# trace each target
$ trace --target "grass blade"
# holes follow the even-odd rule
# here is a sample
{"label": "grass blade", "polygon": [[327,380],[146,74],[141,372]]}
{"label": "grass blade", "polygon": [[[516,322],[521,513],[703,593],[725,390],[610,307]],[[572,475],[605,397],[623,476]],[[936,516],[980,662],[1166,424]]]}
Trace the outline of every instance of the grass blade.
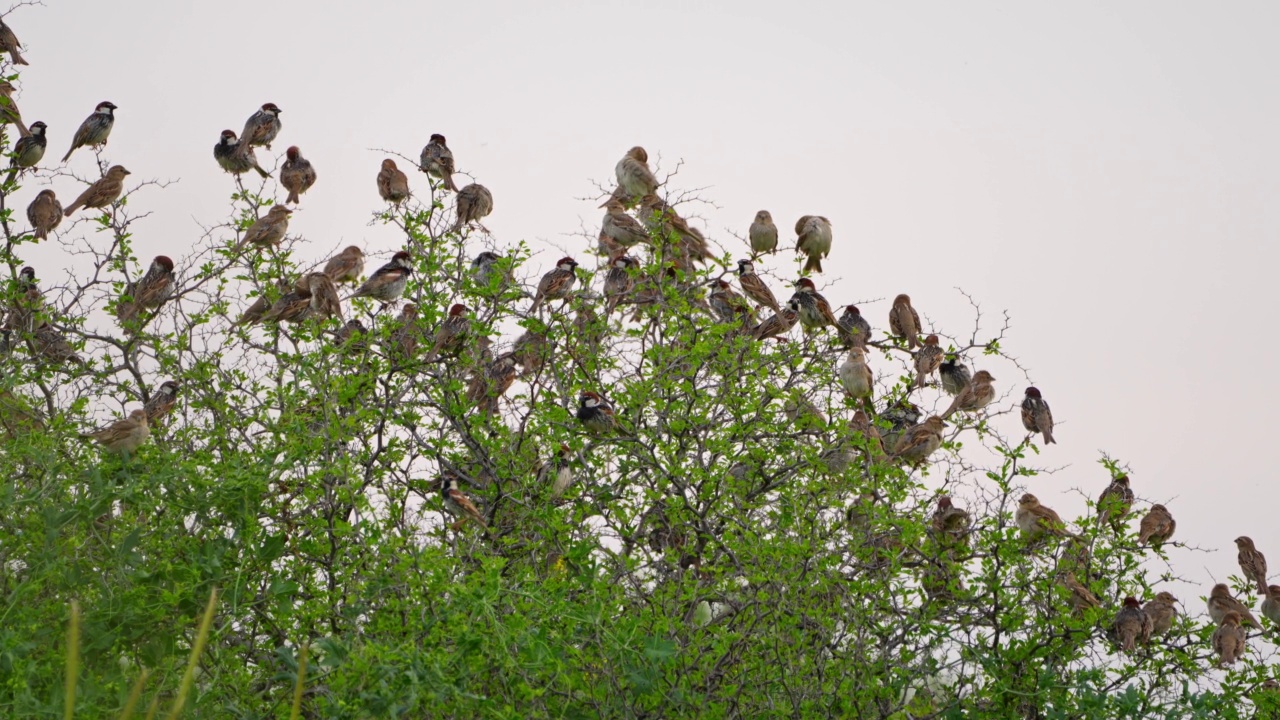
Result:
{"label": "grass blade", "polygon": [[180,715],[194,681],[194,675],[199,662],[199,658],[202,653],[208,638],[217,601],[218,591],[216,587],[211,593],[207,606],[203,615],[196,639],[192,649],[187,668],[182,678],[174,704],[168,716],[168,720],[176,720]]}

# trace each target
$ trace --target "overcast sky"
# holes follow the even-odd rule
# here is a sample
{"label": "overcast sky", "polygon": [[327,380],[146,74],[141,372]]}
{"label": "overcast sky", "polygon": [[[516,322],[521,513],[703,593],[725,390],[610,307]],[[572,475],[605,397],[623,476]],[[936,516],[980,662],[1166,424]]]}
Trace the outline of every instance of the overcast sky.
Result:
{"label": "overcast sky", "polygon": [[[496,212],[484,223],[501,242],[582,249],[570,232],[599,225],[591,180],[611,181],[614,162],[638,143],[666,165],[683,159],[678,185],[701,188],[720,206],[702,210],[708,235],[730,246],[760,208],[771,210],[787,241],[798,215],[824,214],[836,229],[825,294],[836,304],[878,297],[863,310],[882,329],[892,296],[905,291],[940,328],[964,334],[971,317],[954,287],[961,286],[993,311],[1008,308],[1015,324],[1006,345],[1031,371],[1061,426],[1043,461],[1068,468],[1032,486],[1043,501],[1070,517],[1084,510],[1074,486],[1095,497],[1108,479],[1096,461],[1102,449],[1130,463],[1138,497],[1170,504],[1182,540],[1217,552],[1178,554],[1174,566],[1198,580],[1238,573],[1233,538],[1249,533],[1280,568],[1272,431],[1278,384],[1267,327],[1274,315],[1280,118],[1278,4],[965,3],[563,2],[217,2],[49,0],[48,7],[23,8],[6,18],[27,48],[19,100],[25,119],[49,124],[49,163],[64,154],[76,126],[103,99],[120,106],[107,155],[142,179],[180,179],[176,189],[138,199],[155,215],[136,227],[138,256],[183,255],[206,225],[224,220],[232,184],[210,156],[221,129],[235,129],[264,101],[280,105],[284,129],[273,152],[298,144],[320,173],[291,226],[322,253],[352,241],[388,253],[400,242],[394,229],[367,226],[383,147],[415,157],[432,132],[444,133],[464,170],[493,190]],[[68,260],[54,243],[29,258],[52,270]],[[64,177],[53,184],[67,203],[80,189]],[[81,151],[70,163],[83,174],[92,170],[92,154]],[[545,271],[558,253],[548,249],[533,264]],[[30,185],[13,204],[22,209],[40,186]],[[1191,611],[1203,612],[1202,602],[1181,591]]]}

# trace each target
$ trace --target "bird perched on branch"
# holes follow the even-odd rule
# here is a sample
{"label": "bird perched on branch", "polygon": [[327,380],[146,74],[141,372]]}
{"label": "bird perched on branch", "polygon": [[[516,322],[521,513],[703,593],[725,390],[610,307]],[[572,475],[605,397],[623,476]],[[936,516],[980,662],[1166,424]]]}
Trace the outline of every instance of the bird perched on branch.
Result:
{"label": "bird perched on branch", "polygon": [[149,428],[159,425],[161,420],[171,412],[175,406],[180,387],[179,383],[169,379],[160,385],[144,405],[143,410],[146,416]]}
{"label": "bird perched on branch", "polygon": [[1227,612],[1222,619],[1219,626],[1214,632],[1211,639],[1212,648],[1217,655],[1219,665],[1230,665],[1242,658],[1246,649],[1246,635],[1241,626],[1242,616],[1236,612]]}
{"label": "bird perched on branch", "polygon": [[279,246],[285,238],[288,229],[289,217],[293,211],[283,205],[273,205],[268,211],[266,215],[258,218],[246,231],[240,242],[236,247],[236,253],[251,244],[262,248],[275,246]]}
{"label": "bird perched on branch", "polygon": [[441,180],[446,189],[457,193],[458,189],[454,182],[452,176],[456,172],[454,155],[447,146],[445,137],[440,134],[432,134],[429,139],[429,143],[424,147],[420,155],[419,169],[430,176]]}
{"label": "bird perched on branch", "polygon": [[64,335],[53,326],[46,322],[36,327],[32,337],[32,344],[37,354],[45,360],[56,365],[67,363],[75,365],[84,365],[85,361],[79,356]]}
{"label": "bird perched on branch", "polygon": [[756,215],[749,229],[748,237],[754,258],[764,254],[772,253],[776,251],[779,236],[777,227],[768,211],[760,210]]}
{"label": "bird perched on branch", "polygon": [[843,347],[847,349],[856,346],[865,347],[871,336],[871,326],[855,305],[847,305],[838,322],[837,329],[840,335]]}
{"label": "bird perched on branch", "polygon": [[618,198],[629,205],[647,195],[655,193],[660,184],[647,164],[648,155],[643,147],[637,146],[630,149],[615,166],[615,173],[619,189],[624,197]]}
{"label": "bird perched on branch", "polygon": [[456,197],[456,210],[457,216],[451,232],[460,232],[465,225],[473,222],[477,223],[491,213],[493,209],[493,195],[486,187],[477,183],[472,183],[459,190]]}
{"label": "bird perched on branch", "polygon": [[136,409],[131,412],[128,417],[116,421],[94,432],[82,434],[80,438],[94,440],[110,451],[128,454],[133,452],[144,443],[150,434],[145,409]]}
{"label": "bird perched on branch", "polygon": [[967,546],[968,542],[968,535],[972,521],[968,512],[955,506],[950,496],[944,495],[938,498],[936,508],[931,520],[932,528],[936,540],[943,545],[956,547]]}
{"label": "bird perched on branch", "polygon": [[310,310],[308,317],[319,318],[332,317],[337,318],[339,322],[343,321],[343,313],[341,307],[341,302],[336,283],[324,273],[316,273],[312,272],[303,278],[309,293],[310,303]]}
{"label": "bird perched on branch", "polygon": [[168,256],[158,255],[153,260],[144,276],[127,284],[124,294],[129,300],[122,300],[117,306],[117,317],[123,323],[131,323],[142,309],[156,310],[171,296],[175,284],[174,263]]}
{"label": "bird perched on branch", "polygon": [[756,274],[753,263],[749,260],[744,259],[738,261],[738,268],[739,284],[745,296],[761,306],[769,307],[776,313],[780,311],[781,307],[776,298],[765,282]]}
{"label": "bird perched on branch", "polygon": [[826,298],[816,291],[815,284],[808,278],[801,278],[795,283],[796,291],[790,299],[796,302],[799,310],[799,318],[802,325],[807,329],[819,329],[829,325],[838,330],[839,322]]}
{"label": "bird perched on branch", "polygon": [[1162,591],[1152,600],[1143,605],[1143,610],[1152,621],[1151,637],[1157,637],[1166,634],[1171,628],[1177,616],[1176,604],[1178,599],[1166,591]]}
{"label": "bird perched on branch", "polygon": [[942,418],[948,418],[957,411],[972,413],[984,408],[995,398],[996,392],[992,384],[995,379],[987,370],[979,370],[973,377],[969,384],[957,395],[948,408],[943,414]]}
{"label": "bird perched on branch", "polygon": [[799,319],[799,303],[793,298],[778,312],[761,322],[751,333],[755,339],[762,340],[772,337],[777,337],[785,335],[790,332]]}
{"label": "bird perched on branch", "polygon": [[7,181],[12,182],[20,170],[35,167],[42,159],[47,147],[47,139],[46,135],[47,125],[41,121],[36,121],[30,125],[30,135],[22,136],[14,143],[14,152],[11,161],[11,168]]}
{"label": "bird perched on branch", "polygon": [[451,472],[447,472],[439,478],[444,509],[456,519],[451,529],[457,531],[468,521],[476,523],[482,528],[487,528],[487,522],[475,505],[458,487],[459,481],[458,476]]}
{"label": "bird perched on branch", "polygon": [[100,209],[110,205],[120,198],[123,192],[125,177],[131,173],[121,165],[114,165],[107,171],[106,175],[92,184],[81,193],[73,203],[64,210],[64,215],[69,218],[74,212],[82,207]]}
{"label": "bird perched on branch", "polygon": [[357,289],[351,298],[369,297],[385,304],[393,302],[401,296],[406,289],[409,276],[414,272],[409,252],[401,251],[394,254],[391,261],[381,267]]}
{"label": "bird perched on branch", "polygon": [[533,302],[527,314],[533,316],[546,300],[563,299],[567,297],[575,284],[577,279],[575,269],[579,264],[571,257],[564,257],[558,261],[555,268],[545,274],[541,279],[537,288]]}
{"label": "bird perched on branch", "polygon": [[896,297],[890,310],[889,319],[890,330],[893,335],[907,341],[909,349],[914,350],[919,346],[919,334],[921,330],[921,325],[919,315],[912,305],[910,297],[905,294],[901,294]]}
{"label": "bird perched on branch", "polygon": [[261,168],[251,145],[239,142],[234,131],[227,129],[222,131],[219,142],[214,147],[213,154],[218,165],[225,171],[234,175],[239,175],[253,169],[263,178],[270,177],[270,173]]}
{"label": "bird perched on branch", "polygon": [[84,120],[77,130],[73,137],[71,147],[62,159],[63,164],[67,162],[77,148],[89,146],[101,146],[107,143],[114,124],[114,111],[118,107],[107,100],[97,105],[94,112]]}
{"label": "bird perched on branch", "polygon": [[247,120],[239,139],[250,146],[263,146],[270,150],[272,141],[276,138],[280,131],[282,126],[279,116],[282,111],[273,103],[266,103]]}
{"label": "bird perched on branch", "polygon": [[472,333],[472,322],[468,314],[470,309],[460,303],[456,303],[450,309],[447,317],[437,331],[432,348],[424,359],[424,362],[431,362],[442,353],[455,355],[463,350],[468,339]]}
{"label": "bird perched on branch", "polygon": [[636,282],[635,273],[639,265],[639,261],[624,252],[616,255],[610,259],[609,270],[605,278],[602,291],[606,301],[605,317],[609,317],[616,308],[634,289]]}
{"label": "bird perched on branch", "polygon": [[623,203],[611,197],[601,206],[607,210],[602,222],[601,234],[615,243],[624,247],[631,247],[641,243],[648,243],[651,239],[648,232],[640,222],[627,213]]}
{"label": "bird perched on branch", "polygon": [[1129,478],[1125,475],[1120,475],[1112,480],[1108,487],[1101,494],[1097,502],[1099,526],[1110,521],[1113,530],[1119,532],[1132,507],[1135,497],[1130,485]]}
{"label": "bird perched on branch", "polygon": [[1052,509],[1041,504],[1035,495],[1026,492],[1022,497],[1015,513],[1015,520],[1024,537],[1029,540],[1036,540],[1046,535],[1051,535],[1059,537],[1076,537],[1076,535],[1066,530],[1066,526],[1059,515]]}
{"label": "bird perched on branch", "polygon": [[1158,547],[1171,538],[1176,528],[1176,522],[1165,506],[1160,504],[1154,504],[1140,522],[1139,536],[1138,540],[1141,545],[1153,544]]}
{"label": "bird perched on branch", "polygon": [[12,96],[16,89],[12,84],[6,81],[0,81],[0,125],[7,124],[14,124],[22,138],[30,135],[30,131],[24,123],[15,100]]}
{"label": "bird perched on branch", "polygon": [[948,394],[954,396],[960,394],[968,386],[972,379],[971,373],[968,367],[963,364],[957,356],[949,355],[939,367],[939,376],[942,388]]}
{"label": "bird perched on branch", "polygon": [[848,350],[848,358],[838,369],[837,373],[848,397],[852,399],[866,399],[871,397],[874,389],[874,378],[873,373],[866,362],[865,352],[861,347],[855,346]]}
{"label": "bird perched on branch", "polygon": [[393,204],[398,205],[410,196],[407,174],[399,170],[394,160],[390,158],[382,160],[381,168],[377,176],[376,181],[379,194],[382,199]]}
{"label": "bird perched on branch", "polygon": [[33,235],[36,240],[46,239],[49,233],[60,224],[64,216],[63,208],[52,189],[46,189],[41,191],[27,208],[27,217],[33,229]]}
{"label": "bird perched on branch", "polygon": [[1238,548],[1238,561],[1244,577],[1254,582],[1258,588],[1259,594],[1266,595],[1268,591],[1267,576],[1267,563],[1264,555],[1257,550],[1252,539],[1247,536],[1240,536],[1234,540]]}
{"label": "bird perched on branch", "polygon": [[347,247],[337,255],[328,260],[323,270],[324,274],[336,283],[357,282],[363,273],[364,267],[364,254],[360,247],[352,245]]}
{"label": "bird perched on branch", "polygon": [[1241,624],[1261,630],[1261,625],[1246,606],[1231,595],[1227,584],[1219,583],[1212,588],[1206,603],[1209,614],[1214,623],[1221,623],[1228,613],[1233,612],[1239,615]]}
{"label": "bird perched on branch", "polygon": [[801,217],[796,224],[795,229],[797,236],[796,250],[806,255],[807,260],[802,272],[807,273],[813,272],[822,273],[821,260],[828,256],[832,245],[832,228],[830,223],[825,217],[807,215]]}
{"label": "bird perched on branch", "polygon": [[1040,391],[1034,387],[1028,387],[1025,392],[1025,396],[1021,406],[1021,416],[1024,427],[1031,433],[1042,433],[1045,444],[1056,444],[1052,434],[1054,423],[1052,414],[1048,404],[1043,399]]}
{"label": "bird perched on branch", "polygon": [[897,458],[913,464],[923,463],[937,450],[941,447],[943,441],[942,434],[946,425],[942,418],[935,416],[930,416],[920,424],[908,429],[897,437],[893,450],[893,455]]}
{"label": "bird perched on branch", "polygon": [[598,436],[618,433],[620,429],[619,424],[611,404],[598,393],[591,391],[582,391],[579,398],[579,406],[576,416],[583,427],[593,434]]}
{"label": "bird perched on branch", "polygon": [[286,200],[286,204],[298,204],[300,200],[300,195],[305,193],[316,182],[317,174],[310,161],[302,156],[300,150],[297,146],[291,146],[286,151],[286,160],[281,169],[280,182],[289,192]]}
{"label": "bird perched on branch", "polygon": [[1120,646],[1122,651],[1128,653],[1134,650],[1138,642],[1146,642],[1150,639],[1152,632],[1152,620],[1142,609],[1141,603],[1135,598],[1131,596],[1124,599],[1122,608],[1115,617],[1109,629],[1109,636]]}
{"label": "bird perched on branch", "polygon": [[474,405],[479,413],[489,416],[498,411],[500,399],[514,382],[517,376],[516,361],[512,353],[508,352],[501,355],[477,370],[468,386],[467,401]]}
{"label": "bird perched on branch", "polygon": [[924,344],[915,354],[913,360],[916,373],[915,386],[919,388],[925,386],[928,376],[940,367],[944,357],[944,352],[939,345],[939,339],[937,335],[932,334],[926,337]]}
{"label": "bird perched on branch", "polygon": [[0,53],[6,52],[9,53],[12,64],[17,65],[28,65],[29,63],[24,59],[20,53],[21,45],[12,29],[0,18]]}

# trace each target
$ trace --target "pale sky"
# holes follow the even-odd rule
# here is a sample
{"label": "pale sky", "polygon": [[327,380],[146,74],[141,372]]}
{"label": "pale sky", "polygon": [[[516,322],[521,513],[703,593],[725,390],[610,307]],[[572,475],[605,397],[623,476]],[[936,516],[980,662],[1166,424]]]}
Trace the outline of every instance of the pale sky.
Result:
{"label": "pale sky", "polygon": [[[1280,166],[1278,6],[1273,3],[906,3],[470,2],[217,2],[51,0],[48,7],[23,8],[6,18],[27,48],[18,101],[25,119],[49,124],[48,165],[62,156],[77,125],[104,99],[120,106],[107,155],[142,179],[179,179],[177,187],[136,200],[155,214],[137,226],[138,256],[183,255],[207,226],[226,218],[232,183],[210,156],[221,129],[235,129],[264,101],[282,107],[283,130],[273,152],[298,144],[320,174],[290,226],[323,253],[353,242],[387,253],[401,241],[392,228],[367,226],[383,147],[415,158],[433,131],[446,135],[462,169],[493,190],[496,211],[484,223],[504,245],[524,239],[547,251],[532,261],[540,273],[559,255],[549,244],[582,252],[583,242],[566,234],[599,227],[592,180],[611,182],[614,163],[636,143],[667,166],[682,158],[681,187],[702,187],[718,207],[701,210],[708,235],[731,248],[759,208],[772,211],[787,243],[798,215],[830,217],[836,241],[822,281],[833,304],[879,298],[862,308],[877,329],[885,328],[890,298],[903,291],[943,330],[966,335],[971,318],[956,285],[973,294],[989,311],[1010,310],[1014,325],[1007,342],[1052,406],[1060,430],[1041,460],[1067,469],[1031,484],[1040,499],[1070,518],[1084,511],[1075,487],[1096,498],[1108,479],[1096,461],[1102,449],[1127,462],[1138,497],[1168,504],[1179,523],[1176,539],[1216,552],[1173,551],[1179,572],[1205,582],[1239,572],[1232,539],[1248,533],[1280,568],[1268,426],[1280,389],[1270,365],[1275,343],[1264,336],[1273,312]],[[52,243],[29,253],[44,277],[56,277],[68,258]],[[81,189],[64,177],[53,184],[65,204]],[[92,169],[92,153],[79,151],[70,164],[83,175]],[[37,181],[17,195],[19,214],[41,186]],[[1177,593],[1194,614],[1204,607],[1189,589]],[[1001,429],[1020,433],[1016,417],[1006,416]]]}

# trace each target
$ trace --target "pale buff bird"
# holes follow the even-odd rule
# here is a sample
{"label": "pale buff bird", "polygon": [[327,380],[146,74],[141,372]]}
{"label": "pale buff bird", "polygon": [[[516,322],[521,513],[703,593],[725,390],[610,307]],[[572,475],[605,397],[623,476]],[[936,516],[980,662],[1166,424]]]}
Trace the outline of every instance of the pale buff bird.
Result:
{"label": "pale buff bird", "polygon": [[847,396],[852,399],[863,399],[872,397],[874,385],[874,376],[866,361],[865,351],[860,347],[855,346],[849,350],[848,358],[838,369],[838,374]]}
{"label": "pale buff bird", "polygon": [[377,188],[382,199],[393,204],[398,205],[410,196],[409,184],[406,174],[398,169],[394,160],[387,158],[382,161],[381,168],[376,179]]}
{"label": "pale buff bird", "polygon": [[1256,618],[1246,606],[1231,595],[1227,584],[1219,583],[1212,588],[1209,597],[1206,602],[1208,612],[1213,622],[1220,623],[1229,612],[1234,612],[1238,614],[1242,623],[1247,626],[1261,629],[1261,625]]}
{"label": "pale buff bird", "polygon": [[352,245],[346,248],[340,253],[329,260],[324,267],[323,273],[336,283],[358,282],[363,273],[365,263],[363,251],[357,246]]}
{"label": "pale buff bird", "polygon": [[82,207],[99,209],[110,205],[120,198],[123,192],[125,177],[131,173],[121,165],[115,165],[110,168],[104,176],[84,190],[71,205],[64,210],[64,215],[69,218],[74,212]]}
{"label": "pale buff bird", "polygon": [[33,228],[33,235],[36,240],[46,239],[49,233],[59,225],[64,216],[62,207],[52,189],[46,189],[41,191],[27,208],[27,217]]}
{"label": "pale buff bird", "polygon": [[341,323],[344,319],[336,283],[324,273],[310,273],[304,278],[310,294],[310,311],[307,317],[335,317]]}
{"label": "pale buff bird", "polygon": [[928,459],[942,444],[942,433],[946,424],[942,419],[936,416],[930,416],[920,424],[908,429],[899,436],[893,449],[893,455],[897,458],[912,463],[921,463]]}
{"label": "pale buff bird", "polygon": [[1176,522],[1165,506],[1158,504],[1154,504],[1140,522],[1138,543],[1145,545],[1152,544],[1158,547],[1171,538],[1176,528]]}
{"label": "pale buff bird", "polygon": [[630,149],[620,161],[615,165],[615,174],[619,188],[625,196],[629,204],[647,195],[655,193],[660,184],[647,164],[648,155],[643,147],[637,146]]}
{"label": "pale buff bird", "polygon": [[1122,608],[1115,617],[1110,628],[1109,634],[1124,652],[1132,652],[1138,642],[1148,642],[1152,632],[1152,620],[1142,609],[1141,605],[1135,597],[1125,597]]}
{"label": "pale buff bird", "polygon": [[1235,539],[1238,549],[1238,561],[1244,576],[1255,583],[1259,590],[1259,594],[1266,595],[1268,586],[1267,581],[1267,565],[1265,557],[1261,552],[1257,550],[1252,539],[1246,536],[1241,536]]}
{"label": "pale buff bird", "polygon": [[624,204],[616,199],[611,198],[602,206],[607,210],[602,223],[601,235],[610,241],[624,247],[631,247],[640,243],[648,243],[651,239],[645,227],[637,220],[626,212]]}
{"label": "pale buff bird", "polygon": [[1177,598],[1167,591],[1162,591],[1152,600],[1143,605],[1143,610],[1151,620],[1152,624],[1151,637],[1157,637],[1168,633],[1177,617],[1177,612],[1176,608]]}
{"label": "pale buff bird", "polygon": [[281,169],[280,182],[289,192],[285,203],[296,204],[300,202],[300,195],[305,193],[316,182],[317,174],[310,161],[302,156],[298,147],[292,146],[286,150],[286,160]]}
{"label": "pale buff bird", "polygon": [[473,222],[477,223],[493,211],[493,197],[491,192],[485,187],[477,183],[472,183],[459,190],[456,197],[456,219],[451,232],[460,232],[465,225]]}
{"label": "pale buff bird", "polygon": [[80,435],[84,439],[93,439],[110,451],[128,454],[133,452],[145,442],[150,434],[145,409],[136,409],[131,412],[128,417],[114,422],[94,432]]}
{"label": "pale buff bird", "polygon": [[996,392],[992,383],[995,379],[987,370],[978,370],[973,376],[968,386],[957,395],[942,416],[945,420],[957,411],[970,412],[976,412],[987,406],[996,397]]}
{"label": "pale buff bird", "polygon": [[914,350],[919,347],[919,334],[921,330],[921,325],[919,315],[912,305],[910,297],[905,294],[900,294],[895,298],[889,314],[889,324],[891,333],[897,337],[906,339],[909,349]]}
{"label": "pale buff bird", "polygon": [[1267,592],[1266,596],[1261,605],[1261,612],[1266,617],[1274,624],[1280,625],[1280,586],[1270,585]]}
{"label": "pale buff bird", "polygon": [[288,229],[289,217],[293,211],[283,205],[274,205],[268,211],[266,215],[256,219],[254,223],[250,226],[236,248],[237,252],[250,244],[260,247],[277,246],[284,240]]}
{"label": "pale buff bird", "polygon": [[775,252],[777,247],[779,234],[777,227],[768,211],[761,209],[756,215],[748,233],[749,241],[754,257],[761,255]]}
{"label": "pale buff bird", "polygon": [[940,341],[937,335],[932,334],[926,337],[924,344],[915,354],[913,360],[916,372],[915,387],[924,387],[928,377],[939,368],[944,358],[945,353],[939,345]]}
{"label": "pale buff bird", "polygon": [[1218,656],[1218,665],[1230,665],[1242,658],[1246,649],[1246,633],[1241,627],[1242,617],[1238,612],[1230,611],[1225,614],[1218,627],[1212,635],[1211,642],[1213,650]]}
{"label": "pale buff bird", "polygon": [[797,222],[795,228],[797,236],[796,250],[804,254],[808,258],[802,272],[806,273],[814,272],[822,274],[821,260],[829,255],[832,244],[832,227],[826,217],[806,215],[801,217]]}
{"label": "pale buff bird", "polygon": [[1074,611],[1078,613],[1088,609],[1100,607],[1101,603],[1093,592],[1079,582],[1073,573],[1066,573],[1061,578],[1061,585],[1068,590],[1071,604]]}
{"label": "pale buff bird", "polygon": [[1074,533],[1069,532],[1060,516],[1052,509],[1041,504],[1035,495],[1027,493],[1021,497],[1019,505],[1015,513],[1015,521],[1025,538],[1029,540],[1036,540],[1047,534],[1062,537],[1076,537]]}

